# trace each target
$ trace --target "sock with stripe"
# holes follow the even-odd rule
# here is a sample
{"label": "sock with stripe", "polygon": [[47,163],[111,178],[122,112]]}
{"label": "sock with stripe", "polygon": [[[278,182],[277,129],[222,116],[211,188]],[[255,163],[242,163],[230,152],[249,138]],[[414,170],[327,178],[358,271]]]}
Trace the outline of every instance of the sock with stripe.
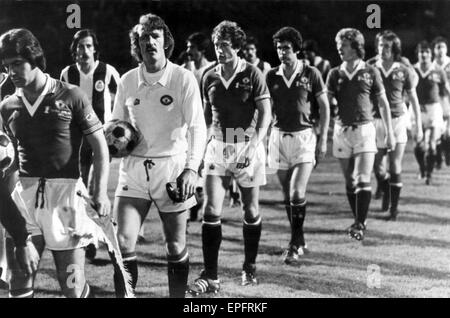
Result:
{"label": "sock with stripe", "polygon": [[259,243],[261,235],[262,227],[262,223],[260,214],[255,218],[249,219],[244,219],[243,229],[244,247],[244,252],[245,258],[244,263],[244,267],[247,267],[248,265],[255,264],[258,252]]}
{"label": "sock with stripe", "polygon": [[398,204],[402,187],[401,176],[400,174],[391,174],[390,182],[391,196],[391,210],[396,212],[398,208]]}
{"label": "sock with stripe", "polygon": [[351,208],[351,211],[355,219],[356,217],[356,188],[353,186],[347,186],[346,188],[346,192],[348,201]]}
{"label": "sock with stripe", "polygon": [[189,270],[189,257],[186,246],[183,251],[178,255],[167,255],[168,267],[168,273],[169,295],[170,298],[184,298],[187,285]]}
{"label": "sock with stripe", "polygon": [[205,215],[204,220],[202,226],[202,246],[204,262],[205,269],[204,270],[204,275],[208,278],[215,280],[218,279],[218,259],[219,249],[221,244],[222,238],[222,229],[220,219],[219,217],[213,217]]}
{"label": "sock with stripe", "polygon": [[370,183],[359,182],[357,186],[356,191],[356,211],[355,209],[357,221],[362,224],[365,224],[370,204],[371,198],[371,188]]}
{"label": "sock with stripe", "polygon": [[[128,253],[123,253],[122,256],[125,269],[130,273],[132,284],[133,292],[135,289],[137,284],[138,276],[138,269],[136,252],[132,252]],[[114,282],[116,297],[119,298],[125,298],[125,287],[123,281],[121,277],[120,269],[115,266],[114,271]]]}
{"label": "sock with stripe", "polygon": [[290,245],[294,246],[298,248],[305,245],[303,226],[306,213],[306,198],[301,198],[291,202],[292,217],[291,234],[291,238]]}

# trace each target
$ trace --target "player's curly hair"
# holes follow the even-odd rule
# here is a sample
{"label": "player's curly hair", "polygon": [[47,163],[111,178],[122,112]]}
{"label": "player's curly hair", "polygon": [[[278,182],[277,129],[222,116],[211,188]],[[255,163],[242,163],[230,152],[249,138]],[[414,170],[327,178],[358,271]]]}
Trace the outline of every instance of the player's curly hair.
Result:
{"label": "player's curly hair", "polygon": [[442,36],[438,36],[434,38],[431,45],[432,45],[433,49],[437,44],[441,43],[444,43],[448,48],[448,42],[446,38]]}
{"label": "player's curly hair", "polygon": [[277,42],[290,41],[292,44],[294,52],[297,52],[301,50],[302,46],[302,42],[303,40],[301,35],[299,31],[292,27],[283,27],[277,31],[272,37],[274,45],[276,49]]}
{"label": "player's curly hair", "polygon": [[[399,37],[391,30],[384,30],[384,31],[377,33],[376,37],[375,38],[375,46],[378,51],[379,40],[380,42],[383,38],[384,40],[392,42],[392,53],[394,57],[394,61],[401,61],[402,48],[401,47],[401,41]],[[382,52],[378,52],[379,54]]]}
{"label": "player's curly hair", "polygon": [[2,60],[19,56],[28,61],[33,68],[38,67],[44,72],[46,68],[46,59],[42,48],[37,38],[27,29],[20,28],[16,29],[12,29],[4,33],[0,37],[0,59]]}
{"label": "player's curly hair", "polygon": [[166,58],[170,58],[172,54],[174,47],[174,39],[168,27],[162,18],[154,14],[149,13],[140,17],[139,23],[132,28],[129,33],[131,49],[131,54],[140,64],[143,60],[139,44],[139,32],[142,28],[147,31],[158,30],[163,30],[164,38],[164,49]]}
{"label": "player's curly hair", "polygon": [[356,29],[352,28],[342,28],[337,34],[335,40],[336,42],[346,40],[350,41],[351,45],[351,49],[352,48],[357,51],[356,52],[357,56],[362,59],[363,59],[365,55],[365,51],[364,46],[365,42],[364,37],[360,31]]}
{"label": "player's curly hair", "polygon": [[236,22],[229,21],[225,20],[218,24],[213,30],[211,37],[214,42],[214,38],[223,39],[230,39],[233,49],[241,49],[246,39],[246,35],[244,31],[240,28]]}
{"label": "player's curly hair", "polygon": [[70,46],[70,51],[73,59],[76,60],[76,56],[77,46],[80,40],[82,39],[90,36],[92,38],[95,51],[94,56],[94,60],[98,60],[99,56],[99,45],[97,37],[94,31],[90,29],[82,29],[75,33],[74,37]]}
{"label": "player's curly hair", "polygon": [[189,42],[190,42],[196,46],[198,50],[204,53],[208,48],[210,45],[210,40],[207,36],[200,32],[196,32],[189,35],[189,36],[186,41]]}

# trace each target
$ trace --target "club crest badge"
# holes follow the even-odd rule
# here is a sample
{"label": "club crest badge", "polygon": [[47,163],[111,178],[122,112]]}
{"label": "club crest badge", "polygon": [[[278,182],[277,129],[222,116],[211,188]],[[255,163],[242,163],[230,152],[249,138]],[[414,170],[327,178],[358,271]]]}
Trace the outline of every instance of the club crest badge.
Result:
{"label": "club crest badge", "polygon": [[168,95],[163,95],[165,96],[162,96],[160,100],[161,104],[165,105],[163,106],[167,106],[169,105],[173,102],[173,98],[172,97]]}
{"label": "club crest badge", "polygon": [[94,86],[96,91],[101,92],[105,89],[105,84],[102,80],[98,80],[96,81]]}

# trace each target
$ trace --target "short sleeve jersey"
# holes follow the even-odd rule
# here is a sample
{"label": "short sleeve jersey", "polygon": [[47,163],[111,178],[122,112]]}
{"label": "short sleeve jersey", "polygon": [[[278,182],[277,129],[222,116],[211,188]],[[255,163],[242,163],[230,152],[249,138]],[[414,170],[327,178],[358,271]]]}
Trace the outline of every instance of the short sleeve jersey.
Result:
{"label": "short sleeve jersey", "polygon": [[101,123],[92,108],[86,97],[79,88],[61,82],[48,76],[44,90],[33,105],[28,102],[20,89],[0,104],[0,113],[7,131],[11,135],[17,140],[17,148],[19,159],[19,175],[24,177],[69,178],[75,179],[79,178],[79,150],[83,134],[88,135],[102,128]]}
{"label": "short sleeve jersey", "polygon": [[[404,92],[411,91],[414,87],[412,70],[402,63],[400,62],[394,62],[389,70],[385,70],[380,59],[374,61],[373,66],[377,68],[380,72],[386,92],[386,95],[389,102],[392,117],[396,118],[404,114],[405,110],[404,105]],[[379,112],[378,101],[375,97],[372,100],[374,104],[374,117],[379,118],[381,117]]]}
{"label": "short sleeve jersey", "polygon": [[281,65],[269,71],[267,78],[267,83],[273,103],[272,110],[275,117],[275,122],[274,126],[283,131],[290,132],[302,130],[308,128],[313,127],[314,123],[312,117],[312,113],[318,113],[318,103],[314,102],[317,97],[326,93],[326,88],[318,69],[306,65],[306,63],[299,61],[293,75],[289,80],[285,77]]}
{"label": "short sleeve jersey", "polygon": [[210,111],[214,136],[225,141],[227,129],[237,129],[242,128],[247,136],[253,134],[257,118],[257,113],[256,102],[270,97],[269,91],[263,75],[258,68],[240,59],[234,74],[229,80],[225,80],[221,75],[221,66],[220,64],[206,73],[204,78],[203,87],[203,95],[206,112]]}
{"label": "short sleeve jersey", "polygon": [[416,88],[419,102],[422,105],[434,103],[438,103],[440,101],[439,96],[440,94],[444,94],[444,88],[447,82],[447,78],[445,73],[443,69],[433,64],[426,72],[423,72],[419,64],[415,64],[414,68],[418,75],[419,79],[418,84]]}
{"label": "short sleeve jersey", "polygon": [[369,65],[361,60],[351,75],[347,70],[345,62],[339,66],[332,69],[329,74],[327,80],[327,88],[329,93],[337,99],[338,105],[338,116],[344,125],[355,125],[367,123],[373,120],[373,105],[371,101],[371,94],[378,96],[384,93],[385,91],[379,71],[374,67]]}
{"label": "short sleeve jersey", "polygon": [[[450,57],[447,56],[444,60],[444,63],[441,65],[437,64],[435,60],[433,63],[436,67],[439,67],[443,69],[446,75],[446,78],[448,82],[450,79]],[[439,93],[441,97],[445,96],[446,95],[444,91],[442,90],[440,90]]]}

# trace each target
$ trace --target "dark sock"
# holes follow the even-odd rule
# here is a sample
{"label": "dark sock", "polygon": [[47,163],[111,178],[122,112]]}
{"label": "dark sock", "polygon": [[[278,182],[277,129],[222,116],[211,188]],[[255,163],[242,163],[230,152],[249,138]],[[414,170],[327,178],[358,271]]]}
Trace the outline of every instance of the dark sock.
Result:
{"label": "dark sock", "polygon": [[418,163],[421,175],[424,176],[425,174],[425,153],[422,146],[418,145],[416,145],[415,149],[414,147],[414,152],[416,159],[416,160]]}
{"label": "dark sock", "polygon": [[441,166],[442,164],[442,155],[443,157],[442,144],[440,140],[439,142],[436,146],[436,155],[435,162],[437,166]]}
{"label": "dark sock", "polygon": [[261,235],[262,228],[261,215],[253,219],[244,220],[243,228],[244,246],[244,251],[245,257],[244,264],[255,264],[258,252],[259,243]]}
{"label": "dark sock", "polygon": [[358,222],[362,224],[364,224],[366,220],[370,204],[371,198],[371,190],[370,183],[364,183],[360,182],[362,183],[358,183],[356,191],[356,217]]}
{"label": "dark sock", "polygon": [[186,247],[181,254],[173,256],[167,254],[168,266],[168,273],[169,295],[170,298],[184,298],[187,285],[189,270],[189,257]]}
{"label": "dark sock", "polygon": [[399,174],[391,174],[390,184],[391,194],[391,210],[393,211],[397,211],[400,194],[402,188],[401,175]]}
{"label": "dark sock", "polygon": [[356,217],[356,198],[355,187],[348,187],[347,185],[346,192],[349,204],[351,208],[352,213],[355,219]]}
{"label": "dark sock", "polygon": [[25,288],[23,289],[10,290],[9,292],[9,298],[34,298],[34,292],[32,288]]}
{"label": "dark sock", "polygon": [[222,229],[221,225],[220,218],[212,218],[205,215],[202,227],[202,246],[204,262],[205,270],[204,274],[208,278],[216,280],[218,277],[218,259],[219,249],[221,244],[222,238]]}
{"label": "dark sock", "polygon": [[431,149],[429,149],[425,156],[426,172],[426,176],[429,177],[430,177],[434,169],[435,162],[436,158],[436,152]]}
{"label": "dark sock", "polygon": [[291,239],[290,244],[298,248],[305,245],[304,235],[303,230],[303,225],[306,213],[306,199],[302,198],[294,201],[291,204],[292,216],[291,235]]}
{"label": "dark sock", "polygon": [[382,189],[383,193],[382,202],[382,210],[385,211],[389,208],[390,200],[390,177],[389,175],[385,175],[383,180],[381,184]]}
{"label": "dark sock", "polygon": [[[138,278],[138,274],[137,257],[135,252],[128,253],[124,253],[122,256],[125,270],[129,272],[131,277],[132,282],[132,287],[133,291],[135,290]],[[121,280],[122,274],[120,273],[120,269],[115,266],[114,269],[114,281],[116,297],[119,298],[124,298],[126,293],[125,285],[122,279]]]}
{"label": "dark sock", "polygon": [[290,226],[292,223],[292,212],[291,207],[288,203],[287,205],[286,203],[285,208],[288,219]]}

